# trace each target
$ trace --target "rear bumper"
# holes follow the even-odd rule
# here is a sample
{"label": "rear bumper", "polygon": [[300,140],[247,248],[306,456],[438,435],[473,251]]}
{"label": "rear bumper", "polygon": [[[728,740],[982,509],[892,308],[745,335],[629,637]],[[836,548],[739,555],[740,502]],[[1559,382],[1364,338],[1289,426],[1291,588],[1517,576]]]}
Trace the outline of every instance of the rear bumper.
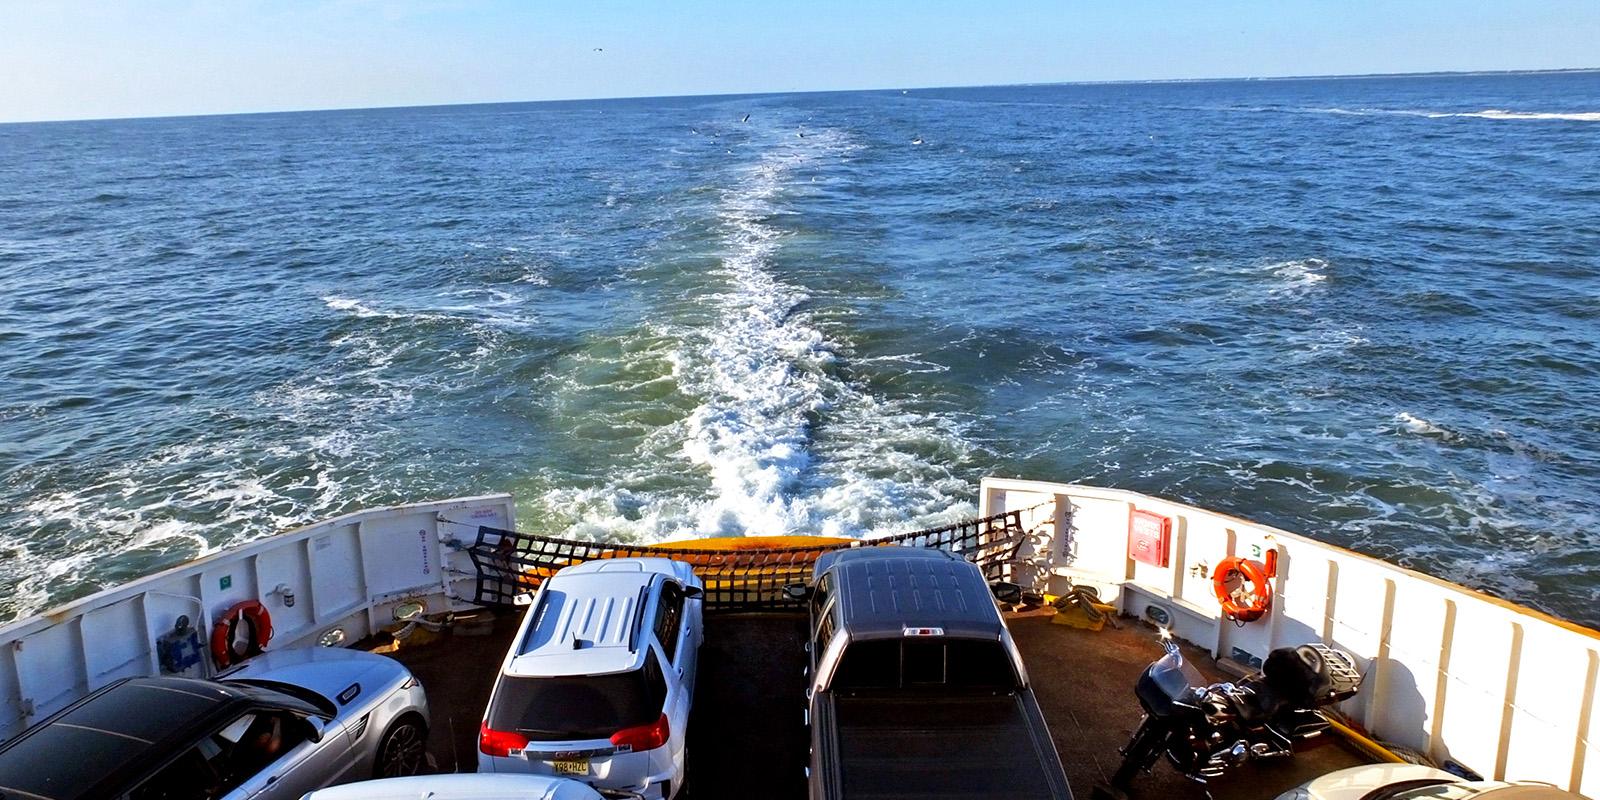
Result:
{"label": "rear bumper", "polygon": [[[667,800],[666,789],[682,785],[682,773],[675,766],[669,747],[661,747],[650,751],[614,754],[590,759],[588,775],[559,775],[584,782],[600,790],[612,790],[635,793],[648,800]],[[485,773],[558,775],[553,764],[537,756],[532,758],[490,756],[480,752],[478,756],[478,771]]]}

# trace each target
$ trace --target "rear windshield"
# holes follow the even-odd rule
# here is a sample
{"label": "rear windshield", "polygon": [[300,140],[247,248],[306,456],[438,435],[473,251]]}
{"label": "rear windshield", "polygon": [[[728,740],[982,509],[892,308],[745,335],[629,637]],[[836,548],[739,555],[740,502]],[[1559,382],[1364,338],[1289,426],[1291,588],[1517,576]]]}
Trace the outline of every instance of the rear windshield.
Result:
{"label": "rear windshield", "polygon": [[982,691],[1011,691],[1018,687],[1017,677],[1005,650],[998,641],[928,638],[871,640],[852,643],[846,650],[835,673],[831,688],[835,690],[864,690],[936,688],[943,689],[968,689]]}
{"label": "rear windshield", "polygon": [[520,732],[533,741],[606,739],[622,729],[655,722],[663,712],[666,686],[652,653],[644,669],[608,675],[564,677],[527,677],[501,676],[488,717],[489,727],[496,730]]}

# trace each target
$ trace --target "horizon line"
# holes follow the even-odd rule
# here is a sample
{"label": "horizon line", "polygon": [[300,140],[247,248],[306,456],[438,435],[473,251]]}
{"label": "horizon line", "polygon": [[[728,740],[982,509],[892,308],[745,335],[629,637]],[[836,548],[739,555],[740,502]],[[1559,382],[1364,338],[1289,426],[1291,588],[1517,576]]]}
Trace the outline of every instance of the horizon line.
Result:
{"label": "horizon line", "polygon": [[518,105],[678,99],[756,97],[803,94],[834,94],[880,92],[1063,86],[1085,86],[1333,80],[1559,74],[1600,72],[1600,66],[1562,68],[1485,70],[1447,70],[1383,73],[1353,73],[1265,76],[1041,81],[989,84],[968,84],[933,86],[886,86],[831,89],[741,92],[715,92],[696,94],[625,95],[563,98],[498,100],[363,106],[342,106],[246,111],[203,112],[188,114],[161,114],[106,117],[85,117],[0,121],[0,126],[180,119],[268,115],[448,108],[499,105]]}

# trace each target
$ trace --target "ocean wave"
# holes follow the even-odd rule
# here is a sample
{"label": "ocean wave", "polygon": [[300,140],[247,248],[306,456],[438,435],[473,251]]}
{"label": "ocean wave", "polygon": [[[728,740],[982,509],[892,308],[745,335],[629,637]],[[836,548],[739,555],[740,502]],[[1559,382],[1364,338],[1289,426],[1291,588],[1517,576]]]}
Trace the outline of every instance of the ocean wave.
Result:
{"label": "ocean wave", "polygon": [[[8,595],[0,606],[0,618],[24,616],[58,602],[63,586],[104,586],[106,563],[137,552],[163,565],[199,558],[259,536],[287,529],[332,508],[339,493],[324,464],[312,456],[309,470],[318,477],[311,492],[300,492],[286,474],[304,470],[245,463],[235,455],[235,441],[171,445],[111,468],[73,488],[37,493],[15,510],[15,525],[32,533],[28,538],[8,543],[16,557],[0,558],[0,582],[8,586]],[[305,461],[308,457],[300,453],[294,460]]]}
{"label": "ocean wave", "polygon": [[1475,118],[1495,120],[1539,120],[1600,122],[1600,111],[1580,112],[1517,111],[1502,109],[1486,109],[1462,112],[1429,110],[1402,109],[1362,108],[1353,109],[1333,107],[1286,108],[1250,108],[1241,110],[1258,110],[1265,111],[1276,110],[1297,113],[1316,113],[1351,116],[1403,116],[1435,119],[1442,118]]}
{"label": "ocean wave", "polygon": [[1450,431],[1437,424],[1406,411],[1395,414],[1394,421],[1400,424],[1404,430],[1412,433],[1446,438],[1457,436]]}
{"label": "ocean wave", "polygon": [[1454,117],[1469,117],[1500,120],[1560,120],[1569,121],[1600,122],[1600,111],[1590,112],[1525,112],[1496,109],[1486,109],[1475,112],[1438,112],[1426,114],[1429,118]]}
{"label": "ocean wave", "polygon": [[[381,323],[360,325],[327,341],[324,357],[302,372],[213,407],[206,426],[191,430],[188,440],[97,464],[67,481],[48,468],[0,476],[0,486],[28,500],[14,507],[6,522],[24,533],[9,556],[0,551],[0,619],[25,614],[119,580],[127,564],[162,566],[179,563],[362,505],[393,480],[383,456],[393,452],[392,423],[417,407],[419,394],[435,393],[443,378],[438,370],[416,368],[419,340],[408,327]],[[481,326],[433,345],[426,354],[441,363],[453,353],[474,366],[484,341],[493,341],[492,328]],[[333,295],[323,299],[329,308],[365,320],[382,315],[375,303]],[[484,304],[509,303],[510,294],[490,289],[455,292]],[[447,372],[472,381],[471,368]]]}
{"label": "ocean wave", "polygon": [[1400,411],[1393,418],[1399,431],[1428,438],[1447,445],[1504,453],[1533,461],[1557,463],[1571,460],[1564,453],[1529,441],[1499,428],[1484,430],[1465,427],[1452,427],[1423,418],[1406,411]]}
{"label": "ocean wave", "polygon": [[321,298],[328,308],[339,311],[349,312],[355,316],[363,318],[381,317],[385,315],[365,305],[360,300],[329,295]]}
{"label": "ocean wave", "polygon": [[546,286],[550,285],[550,279],[543,270],[535,267],[529,267],[514,281],[517,283],[538,286]]}
{"label": "ocean wave", "polygon": [[538,320],[522,310],[523,299],[510,292],[492,287],[471,287],[444,292],[443,298],[480,297],[482,302],[466,304],[443,299],[438,304],[424,304],[412,308],[399,303],[392,308],[386,308],[387,304],[335,295],[327,295],[320,298],[329,309],[346,313],[359,319],[378,319],[402,323],[446,323],[520,329],[534,326]]}
{"label": "ocean wave", "polygon": [[1280,281],[1271,291],[1272,294],[1297,294],[1302,293],[1323,283],[1328,279],[1330,263],[1322,258],[1304,258],[1270,263],[1263,269]]}

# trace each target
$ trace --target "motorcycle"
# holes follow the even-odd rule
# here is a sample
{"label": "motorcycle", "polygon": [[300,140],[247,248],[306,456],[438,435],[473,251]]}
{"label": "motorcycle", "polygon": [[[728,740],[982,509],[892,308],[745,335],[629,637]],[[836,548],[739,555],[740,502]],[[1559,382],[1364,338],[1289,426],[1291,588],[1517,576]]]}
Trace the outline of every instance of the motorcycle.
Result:
{"label": "motorcycle", "polygon": [[1135,693],[1145,713],[1141,724],[1121,751],[1123,759],[1111,782],[1111,792],[1096,792],[1101,795],[1122,796],[1139,772],[1148,772],[1162,754],[1185,777],[1203,784],[1250,760],[1293,756],[1295,743],[1320,735],[1330,724],[1318,709],[1357,695],[1363,679],[1350,653],[1319,643],[1274,649],[1268,656],[1261,670],[1236,683],[1205,684],[1186,662],[1171,638],[1163,638],[1166,655],[1148,666],[1136,683]]}

